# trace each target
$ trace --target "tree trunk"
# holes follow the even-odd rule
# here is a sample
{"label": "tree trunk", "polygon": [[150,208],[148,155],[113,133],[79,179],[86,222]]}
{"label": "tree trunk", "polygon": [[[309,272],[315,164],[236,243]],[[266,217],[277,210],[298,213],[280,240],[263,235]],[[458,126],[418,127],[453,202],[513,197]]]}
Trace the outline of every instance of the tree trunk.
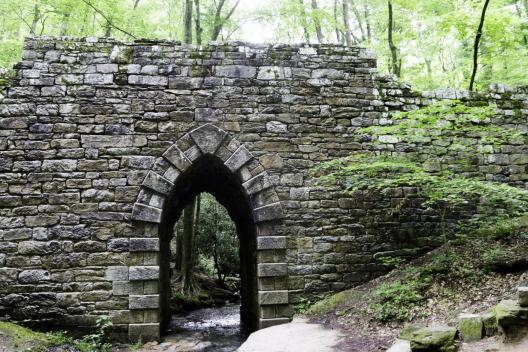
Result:
{"label": "tree trunk", "polygon": [[183,259],[182,250],[182,232],[178,230],[178,224],[176,223],[174,227],[174,235],[176,238],[176,245],[174,258],[175,266],[175,270],[179,272],[181,271],[182,265],[182,257]]}
{"label": "tree trunk", "polygon": [[311,1],[312,9],[316,12],[314,17],[313,18],[315,26],[318,43],[323,43],[324,39],[323,35],[320,21],[318,17],[316,16],[318,15],[317,12],[318,9],[317,0],[313,0]]}
{"label": "tree trunk", "polygon": [[195,22],[196,42],[199,45],[203,44],[202,43],[202,34],[203,30],[201,26],[201,17],[200,4],[200,0],[194,0],[195,8]]}
{"label": "tree trunk", "polygon": [[361,34],[361,41],[364,41],[366,37],[365,29],[364,28],[362,19],[357,7],[353,0],[349,0],[355,17],[356,17],[357,23],[358,23]]}
{"label": "tree trunk", "polygon": [[105,28],[105,37],[111,37],[112,27],[111,23],[107,21]]}
{"label": "tree trunk", "polygon": [[138,6],[140,0],[135,0],[133,8],[135,10]]}
{"label": "tree trunk", "polygon": [[185,0],[185,4],[184,23],[184,42],[187,44],[192,44],[192,0]]}
{"label": "tree trunk", "polygon": [[304,0],[299,0],[299,9],[301,25],[303,29],[303,33],[305,42],[308,43],[310,42],[310,36],[307,23],[307,18],[305,8]]}
{"label": "tree trunk", "polygon": [[485,0],[484,6],[481,14],[480,21],[477,31],[473,51],[473,68],[470,83],[469,90],[473,92],[474,84],[478,68],[478,57],[480,41],[483,33],[483,28],[486,14],[487,10],[490,0]]}
{"label": "tree trunk", "polygon": [[238,6],[241,0],[237,0],[237,1],[228,13],[223,19],[222,16],[222,9],[226,1],[227,0],[220,0],[217,6],[216,12],[215,15],[213,29],[211,37],[211,40],[216,41],[221,32],[223,28],[224,23],[229,20]]}
{"label": "tree trunk", "polygon": [[70,13],[64,13],[63,16],[61,24],[60,35],[61,36],[65,36],[67,35],[68,25],[69,23]]}
{"label": "tree trunk", "polygon": [[345,37],[346,45],[351,47],[354,43],[355,44],[353,40],[353,35],[350,22],[349,5],[349,0],[343,0],[343,19],[345,27]]}
{"label": "tree trunk", "polygon": [[224,279],[222,275],[219,261],[218,246],[219,223],[218,218],[218,209],[217,204],[215,201],[214,208],[214,215],[213,219],[214,223],[213,232],[212,237],[213,235],[213,255],[214,265],[216,272],[218,281],[222,286],[224,283]]}
{"label": "tree trunk", "polygon": [[193,272],[193,232],[195,212],[196,199],[193,199],[185,208],[183,212],[183,223],[182,246],[182,259],[181,264],[180,277],[182,284],[182,292],[186,294],[192,293],[193,289],[192,270]]}
{"label": "tree trunk", "polygon": [[366,25],[367,33],[367,39],[369,43],[372,41],[372,32],[370,22],[370,13],[369,9],[368,4],[367,2],[364,2],[364,13]]}
{"label": "tree trunk", "polygon": [[341,43],[342,40],[340,30],[338,24],[338,0],[334,0],[334,8],[333,10],[335,30],[336,35],[336,39],[338,43]]}
{"label": "tree trunk", "polygon": [[36,33],[36,29],[38,22],[40,19],[41,18],[40,11],[38,4],[35,4],[34,9],[33,19],[31,24],[30,33],[30,34],[35,35]]}
{"label": "tree trunk", "polygon": [[400,78],[401,72],[401,60],[398,59],[398,50],[394,43],[393,38],[393,26],[394,22],[393,17],[393,11],[392,4],[391,0],[388,0],[388,9],[389,13],[388,20],[388,41],[391,54],[390,68],[390,72]]}

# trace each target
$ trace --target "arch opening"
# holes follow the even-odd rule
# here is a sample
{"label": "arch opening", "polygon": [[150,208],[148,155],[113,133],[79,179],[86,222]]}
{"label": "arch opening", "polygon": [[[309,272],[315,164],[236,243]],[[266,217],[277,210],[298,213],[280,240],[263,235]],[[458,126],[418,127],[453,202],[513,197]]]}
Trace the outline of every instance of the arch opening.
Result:
{"label": "arch opening", "polygon": [[164,331],[171,317],[170,306],[171,282],[171,255],[170,242],[173,236],[173,227],[183,213],[183,209],[197,196],[201,193],[206,192],[212,195],[227,211],[236,228],[236,232],[240,243],[239,248],[241,288],[241,307],[240,311],[241,327],[245,334],[257,330],[259,321],[257,277],[257,252],[256,225],[252,215],[250,200],[246,193],[238,176],[226,167],[221,159],[211,154],[204,154],[197,159],[177,178],[171,191],[166,200],[159,228],[160,250],[160,275],[159,282],[161,331]]}

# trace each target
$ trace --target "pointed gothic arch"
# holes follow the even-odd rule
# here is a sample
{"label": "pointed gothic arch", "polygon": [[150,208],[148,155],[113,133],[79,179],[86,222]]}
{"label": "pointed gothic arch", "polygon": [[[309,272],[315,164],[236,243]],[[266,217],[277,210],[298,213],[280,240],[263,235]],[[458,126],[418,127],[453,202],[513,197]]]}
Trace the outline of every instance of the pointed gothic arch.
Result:
{"label": "pointed gothic arch", "polygon": [[[271,229],[282,221],[283,210],[272,179],[260,163],[245,146],[214,125],[206,124],[187,133],[166,150],[156,161],[145,177],[132,212],[132,219],[136,225],[138,237],[130,238],[130,261],[128,269],[128,284],[130,288],[128,307],[130,316],[128,331],[130,340],[158,338],[166,316],[167,288],[167,233],[178,217],[185,204],[200,191],[209,191],[227,209],[237,226],[241,243],[241,260],[246,269],[245,276],[246,292],[242,291],[242,318],[250,330],[290,321],[292,313],[289,303],[287,284],[287,265],[283,259],[287,247],[286,236],[276,236]],[[123,282],[113,282],[114,286],[123,285]],[[229,191],[222,190],[222,186],[228,187]]]}

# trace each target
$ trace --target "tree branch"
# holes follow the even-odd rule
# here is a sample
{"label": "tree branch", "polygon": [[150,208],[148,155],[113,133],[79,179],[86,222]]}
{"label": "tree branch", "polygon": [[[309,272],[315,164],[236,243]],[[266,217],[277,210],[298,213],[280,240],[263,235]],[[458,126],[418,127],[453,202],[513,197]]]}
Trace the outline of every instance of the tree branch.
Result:
{"label": "tree branch", "polygon": [[110,26],[123,33],[129,36],[134,39],[136,39],[138,38],[129,32],[121,28],[116,25],[105,15],[90,2],[91,1],[86,0],[82,0],[85,4],[92,8],[93,10],[104,18]]}

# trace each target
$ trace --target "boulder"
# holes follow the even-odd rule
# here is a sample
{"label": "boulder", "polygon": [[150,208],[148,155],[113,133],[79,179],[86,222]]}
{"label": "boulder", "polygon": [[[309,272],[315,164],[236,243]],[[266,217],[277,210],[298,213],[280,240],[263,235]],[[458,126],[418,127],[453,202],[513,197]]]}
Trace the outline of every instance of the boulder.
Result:
{"label": "boulder", "polygon": [[528,307],[521,307],[517,300],[502,300],[494,309],[495,312],[499,333],[505,341],[514,341],[527,335],[528,333]]}
{"label": "boulder", "polygon": [[402,330],[400,337],[410,341],[411,352],[453,352],[457,351],[457,346],[455,341],[457,334],[457,329],[454,327],[443,326],[429,327],[424,327],[408,326]]}
{"label": "boulder", "polygon": [[466,313],[459,316],[459,333],[461,338],[466,342],[470,342],[477,341],[482,339],[484,326],[481,316],[477,314],[468,314]]}

